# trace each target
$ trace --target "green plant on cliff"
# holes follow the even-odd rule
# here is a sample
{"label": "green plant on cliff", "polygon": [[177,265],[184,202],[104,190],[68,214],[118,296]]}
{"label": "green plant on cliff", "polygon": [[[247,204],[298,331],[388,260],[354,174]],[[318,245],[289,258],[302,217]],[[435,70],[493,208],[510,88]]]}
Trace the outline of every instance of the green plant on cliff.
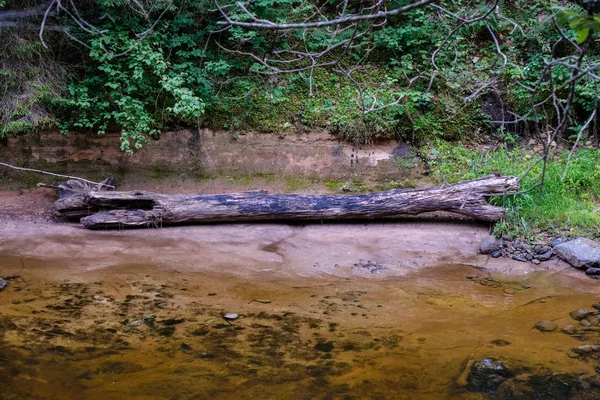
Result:
{"label": "green plant on cliff", "polygon": [[47,129],[55,126],[57,117],[52,106],[56,98],[60,98],[66,84],[66,70],[37,39],[28,29],[6,29],[0,31],[0,137],[10,134],[20,134],[42,129]]}
{"label": "green plant on cliff", "polygon": [[204,101],[189,87],[196,83],[188,75],[180,72],[181,66],[170,63],[161,44],[166,39],[158,33],[154,34],[142,41],[130,37],[129,32],[123,24],[113,23],[106,25],[110,33],[92,40],[89,55],[93,63],[89,68],[89,75],[80,81],[69,85],[70,98],[63,103],[64,107],[72,111],[71,116],[63,126],[64,131],[70,127],[94,129],[101,135],[112,127],[118,127],[121,131],[121,149],[130,153],[147,143],[149,137],[157,137],[164,126],[177,121],[194,124],[204,111]]}

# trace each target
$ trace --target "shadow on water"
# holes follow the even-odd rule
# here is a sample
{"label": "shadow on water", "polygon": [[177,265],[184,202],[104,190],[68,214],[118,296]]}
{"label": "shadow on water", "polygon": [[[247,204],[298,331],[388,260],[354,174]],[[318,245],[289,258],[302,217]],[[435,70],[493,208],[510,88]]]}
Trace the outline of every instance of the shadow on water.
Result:
{"label": "shadow on water", "polygon": [[[166,272],[149,265],[118,265],[71,279],[49,279],[63,267],[58,261],[0,257],[0,271],[20,271],[0,294],[0,399],[475,399],[599,399],[598,359],[600,338],[600,319],[592,305],[598,301],[598,292],[574,289],[547,272],[523,277],[490,275],[467,266],[448,265],[420,270],[384,281],[365,278],[282,279],[262,280],[199,272]],[[556,324],[556,329],[546,332],[533,328],[540,319]],[[585,308],[591,313],[578,321],[571,318],[569,311]],[[239,314],[225,320],[225,313]]]}

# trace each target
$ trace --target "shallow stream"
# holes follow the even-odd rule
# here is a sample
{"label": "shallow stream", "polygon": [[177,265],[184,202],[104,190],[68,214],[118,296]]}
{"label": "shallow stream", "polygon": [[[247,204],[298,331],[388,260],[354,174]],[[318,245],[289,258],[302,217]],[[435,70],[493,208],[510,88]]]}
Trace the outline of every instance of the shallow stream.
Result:
{"label": "shallow stream", "polygon": [[[338,236],[325,235],[329,228],[312,227],[323,234],[323,249],[305,239],[317,233],[290,234],[289,228],[263,228],[244,234],[256,239],[235,241],[236,226],[220,227],[211,238],[193,239],[209,232],[211,227],[190,228],[177,238],[169,231],[156,237],[149,233],[131,234],[88,233],[8,235],[1,240],[0,276],[14,275],[0,295],[0,399],[471,399],[498,398],[498,391],[474,390],[469,385],[468,369],[477,359],[494,358],[519,371],[515,380],[529,383],[533,377],[572,376],[588,379],[569,388],[551,386],[536,387],[523,398],[595,398],[597,356],[583,357],[572,351],[580,345],[600,343],[600,328],[594,325],[570,335],[559,330],[569,324],[579,327],[568,312],[582,308],[593,311],[592,305],[600,300],[599,282],[550,270],[516,274],[499,273],[446,260],[421,268],[405,258],[400,266],[392,261],[408,255],[382,251],[389,248],[387,228],[371,229],[362,237],[359,229],[337,225]],[[539,319],[556,322],[558,330],[543,333],[533,327]],[[343,230],[351,232],[357,241],[348,243]],[[292,269],[294,250],[303,254]],[[223,319],[226,313],[238,314],[237,319]],[[244,251],[251,241],[254,251]]]}

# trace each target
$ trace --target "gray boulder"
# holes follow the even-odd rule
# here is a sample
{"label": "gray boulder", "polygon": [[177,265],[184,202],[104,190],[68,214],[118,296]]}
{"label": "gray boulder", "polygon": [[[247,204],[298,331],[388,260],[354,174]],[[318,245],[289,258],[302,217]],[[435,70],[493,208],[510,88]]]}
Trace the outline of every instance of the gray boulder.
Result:
{"label": "gray boulder", "polygon": [[586,238],[579,238],[560,244],[554,247],[553,252],[559,256],[560,258],[577,268],[584,269],[595,267],[600,267],[600,243]]}
{"label": "gray boulder", "polygon": [[480,250],[481,254],[490,254],[500,249],[501,244],[500,241],[491,236],[487,236],[482,239],[482,240],[480,244]]}

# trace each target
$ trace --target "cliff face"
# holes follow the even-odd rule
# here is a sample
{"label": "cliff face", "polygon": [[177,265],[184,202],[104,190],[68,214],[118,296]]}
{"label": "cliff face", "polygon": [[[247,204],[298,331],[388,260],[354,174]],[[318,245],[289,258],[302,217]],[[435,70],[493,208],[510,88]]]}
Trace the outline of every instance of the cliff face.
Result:
{"label": "cliff face", "polygon": [[321,178],[346,179],[354,175],[364,177],[394,179],[398,177],[398,163],[393,153],[397,146],[396,141],[388,140],[366,146],[358,147],[340,142],[326,131],[314,131],[298,135],[278,135],[253,132],[238,132],[212,131],[205,129],[199,132],[182,130],[163,133],[160,138],[131,156],[119,151],[119,134],[94,135],[78,133],[61,134],[57,132],[42,132],[9,138],[4,144],[0,144],[0,158],[5,162],[36,168],[46,168],[56,171],[75,173],[93,173],[100,176],[113,173],[118,170],[142,173],[149,170],[164,170],[181,176],[188,175],[233,176],[270,174],[293,175],[309,175]]}

